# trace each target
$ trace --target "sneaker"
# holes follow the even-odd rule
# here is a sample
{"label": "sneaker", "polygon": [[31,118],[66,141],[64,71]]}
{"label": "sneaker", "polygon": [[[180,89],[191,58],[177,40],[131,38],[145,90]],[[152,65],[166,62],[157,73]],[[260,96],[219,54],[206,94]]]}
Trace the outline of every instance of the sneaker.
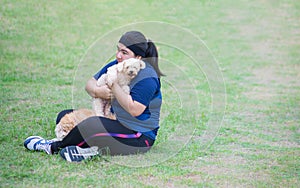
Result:
{"label": "sneaker", "polygon": [[83,160],[92,158],[94,156],[99,155],[98,147],[96,146],[95,146],[88,148],[81,148],[78,146],[69,146],[64,148],[60,151],[60,153],[61,157],[66,160],[70,162],[79,162]]}
{"label": "sneaker", "polygon": [[28,150],[37,151],[43,151],[47,153],[48,154],[52,154],[51,149],[51,143],[53,143],[53,141],[46,140],[43,138],[39,136],[29,136],[24,142],[24,147],[28,149]]}

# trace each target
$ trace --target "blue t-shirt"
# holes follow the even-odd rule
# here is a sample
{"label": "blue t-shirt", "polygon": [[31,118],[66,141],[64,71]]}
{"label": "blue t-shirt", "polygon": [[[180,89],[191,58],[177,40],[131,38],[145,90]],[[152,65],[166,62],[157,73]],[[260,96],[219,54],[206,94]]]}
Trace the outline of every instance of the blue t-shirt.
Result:
{"label": "blue t-shirt", "polygon": [[[117,100],[112,100],[112,108],[115,114],[116,114],[117,120],[121,122],[126,127],[135,131],[140,132],[154,140],[155,140],[159,126],[160,108],[161,110],[162,97],[160,89],[160,82],[158,77],[153,67],[149,63],[145,62],[146,64],[146,69],[141,69],[137,76],[132,80],[129,86],[130,88],[130,94],[133,100],[138,102],[146,106],[146,108],[142,114],[136,117],[131,116],[126,110],[121,107]],[[102,74],[106,73],[108,68],[118,63],[116,59],[102,68],[99,72],[94,75],[94,79],[98,79]]]}

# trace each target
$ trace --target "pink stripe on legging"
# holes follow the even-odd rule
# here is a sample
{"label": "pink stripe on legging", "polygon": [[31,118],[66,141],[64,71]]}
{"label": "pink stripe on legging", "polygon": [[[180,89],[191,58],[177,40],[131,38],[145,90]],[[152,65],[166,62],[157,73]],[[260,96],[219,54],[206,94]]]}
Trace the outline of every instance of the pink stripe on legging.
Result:
{"label": "pink stripe on legging", "polygon": [[99,133],[95,134],[87,139],[86,139],[77,145],[77,146],[81,146],[86,143],[86,142],[92,138],[96,137],[107,136],[122,138],[138,138],[143,134],[139,132],[135,134],[128,134],[112,133]]}

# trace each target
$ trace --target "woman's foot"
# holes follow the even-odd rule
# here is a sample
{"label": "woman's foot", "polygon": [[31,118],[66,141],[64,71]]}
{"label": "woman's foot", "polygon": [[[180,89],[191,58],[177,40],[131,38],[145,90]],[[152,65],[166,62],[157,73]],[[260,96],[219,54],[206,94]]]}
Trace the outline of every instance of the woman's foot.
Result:
{"label": "woman's foot", "polygon": [[26,139],[25,139],[24,143],[24,147],[28,149],[28,150],[35,151],[43,151],[47,153],[48,154],[52,154],[51,147],[51,143],[54,141],[49,140],[45,140],[45,139],[39,136],[31,136]]}
{"label": "woman's foot", "polygon": [[92,157],[97,155],[99,154],[97,145],[89,148],[81,148],[77,146],[69,146],[64,148],[63,148],[60,152],[61,157],[66,160],[70,162],[79,162],[83,160],[92,158]]}

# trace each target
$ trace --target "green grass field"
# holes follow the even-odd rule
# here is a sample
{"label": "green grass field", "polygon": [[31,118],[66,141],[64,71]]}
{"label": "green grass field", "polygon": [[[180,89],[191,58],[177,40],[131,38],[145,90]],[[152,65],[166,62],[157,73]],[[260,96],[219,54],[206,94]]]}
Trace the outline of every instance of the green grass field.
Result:
{"label": "green grass field", "polygon": [[[17,1],[1,0],[0,19],[0,82],[1,89],[0,140],[1,166],[0,187],[209,187],[300,187],[300,16],[300,2],[294,0],[274,1],[269,0],[261,1],[198,0],[182,1],[149,0],[145,1]],[[23,146],[24,139],[31,135],[39,135],[49,139],[54,137],[55,120],[57,113],[64,109],[86,106],[90,107],[90,98],[84,91],[84,83],[114,55],[115,46],[120,32],[127,29],[139,29],[146,33],[149,38],[156,39],[161,57],[161,68],[168,75],[162,79],[163,101],[161,127],[157,141],[151,152],[141,155],[111,157],[107,156],[97,157],[82,163],[69,163],[63,160],[57,155],[51,156],[44,153],[27,151]]]}

